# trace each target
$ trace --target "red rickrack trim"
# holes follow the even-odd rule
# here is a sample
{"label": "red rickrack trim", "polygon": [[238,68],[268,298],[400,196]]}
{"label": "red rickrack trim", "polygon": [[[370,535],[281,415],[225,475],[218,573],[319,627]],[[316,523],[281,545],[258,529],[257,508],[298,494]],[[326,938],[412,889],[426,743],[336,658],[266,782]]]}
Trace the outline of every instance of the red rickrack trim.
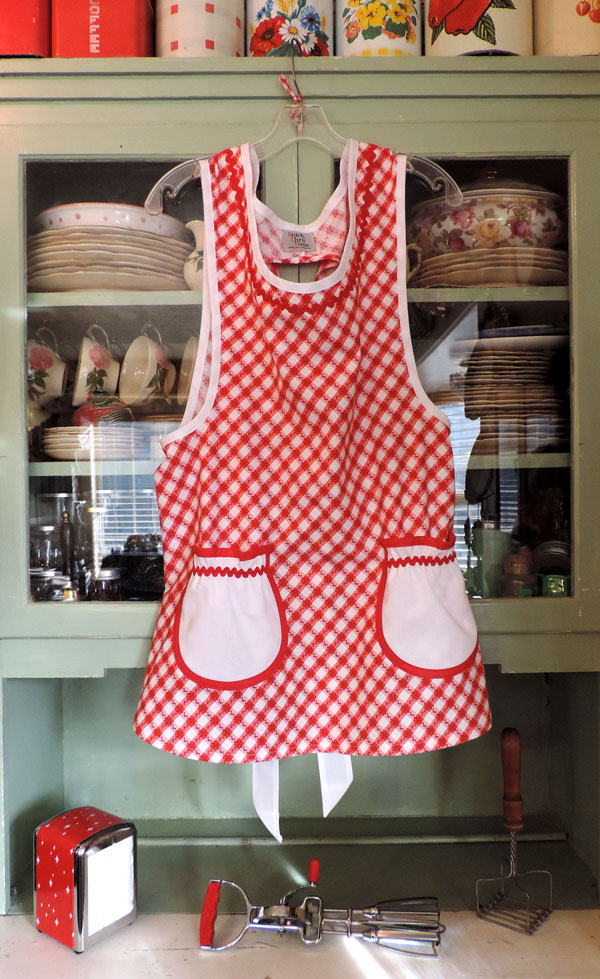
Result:
{"label": "red rickrack trim", "polygon": [[388,557],[387,562],[387,567],[401,567],[421,565],[423,566],[446,565],[452,563],[456,560],[456,555],[453,553],[445,556],[432,556],[428,555],[412,556],[394,558]]}
{"label": "red rickrack trim", "polygon": [[401,537],[397,535],[381,538],[380,542],[385,548],[398,547],[406,548],[412,546],[426,546],[435,548],[439,550],[449,550],[453,548],[456,540],[456,536],[452,533],[447,539],[442,539],[424,534],[409,535]]}
{"label": "red rickrack trim", "polygon": [[198,557],[235,558],[242,560],[248,560],[262,556],[268,557],[269,553],[274,549],[272,545],[255,544],[244,548],[235,544],[226,546],[205,546],[193,547],[193,554]]}
{"label": "red rickrack trim", "polygon": [[204,576],[244,578],[254,577],[267,573],[266,565],[250,569],[230,568],[210,566],[192,567],[192,574],[199,576]]}

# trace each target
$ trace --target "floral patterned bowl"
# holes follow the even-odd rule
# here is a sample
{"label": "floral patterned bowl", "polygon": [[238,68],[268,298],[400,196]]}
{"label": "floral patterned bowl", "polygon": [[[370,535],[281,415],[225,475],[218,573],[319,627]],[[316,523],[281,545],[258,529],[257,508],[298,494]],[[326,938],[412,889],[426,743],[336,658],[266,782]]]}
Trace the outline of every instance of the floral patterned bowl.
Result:
{"label": "floral patterned bowl", "polygon": [[457,207],[448,206],[444,201],[429,201],[416,205],[411,212],[407,232],[407,241],[420,247],[423,259],[444,254],[482,248],[492,249],[510,246],[521,246],[551,248],[558,247],[565,238],[566,221],[558,214],[563,203],[560,196],[540,187],[503,181],[501,185],[491,179],[483,179],[479,184],[463,188],[463,202]]}

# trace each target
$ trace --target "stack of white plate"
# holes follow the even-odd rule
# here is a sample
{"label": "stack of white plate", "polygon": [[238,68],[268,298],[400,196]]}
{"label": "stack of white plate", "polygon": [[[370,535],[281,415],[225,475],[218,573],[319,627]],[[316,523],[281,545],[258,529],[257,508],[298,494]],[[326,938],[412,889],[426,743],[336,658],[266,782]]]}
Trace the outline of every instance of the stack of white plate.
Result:
{"label": "stack of white plate", "polygon": [[134,423],[119,425],[75,426],[48,428],[44,434],[44,452],[52,458],[65,461],[98,459],[107,460],[129,460],[142,457],[146,438],[136,432]]}
{"label": "stack of white plate", "polygon": [[542,326],[530,326],[528,334],[507,335],[502,331],[496,336],[489,335],[482,339],[457,341],[453,349],[459,356],[469,353],[459,361],[466,370],[464,381],[464,407],[466,418],[481,419],[480,433],[473,447],[473,454],[505,452],[519,453],[543,450],[545,446],[562,446],[567,450],[570,434],[570,424],[568,404],[552,382],[551,367],[556,350],[569,344],[567,335]]}
{"label": "stack of white plate", "polygon": [[38,214],[34,221],[34,233],[28,238],[28,287],[30,291],[61,291],[82,289],[169,290],[187,289],[183,274],[183,264],[195,245],[193,236],[184,223],[166,214],[152,215],[142,207],[107,203],[79,203],[53,207]]}
{"label": "stack of white plate", "polygon": [[488,285],[536,285],[540,286],[565,285],[568,281],[568,256],[566,252],[550,248],[518,246],[501,246],[494,248],[482,248],[448,253],[423,260],[410,284],[413,287],[427,287]]}

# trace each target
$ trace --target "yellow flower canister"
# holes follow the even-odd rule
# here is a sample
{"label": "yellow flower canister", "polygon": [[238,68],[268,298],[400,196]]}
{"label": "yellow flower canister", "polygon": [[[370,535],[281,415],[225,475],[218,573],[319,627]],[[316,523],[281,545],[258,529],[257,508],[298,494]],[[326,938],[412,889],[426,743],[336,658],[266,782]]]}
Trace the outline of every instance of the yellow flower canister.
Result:
{"label": "yellow flower canister", "polygon": [[343,56],[362,55],[368,56],[391,55],[420,56],[422,51],[421,6],[419,0],[338,0],[336,7],[336,54]]}

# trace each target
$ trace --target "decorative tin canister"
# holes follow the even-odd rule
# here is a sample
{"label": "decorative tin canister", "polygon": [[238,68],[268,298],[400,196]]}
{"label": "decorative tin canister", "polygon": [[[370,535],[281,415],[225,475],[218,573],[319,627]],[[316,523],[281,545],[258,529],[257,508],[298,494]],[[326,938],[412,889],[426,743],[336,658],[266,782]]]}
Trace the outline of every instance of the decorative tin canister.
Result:
{"label": "decorative tin canister", "polygon": [[154,10],[150,0],[90,0],[86,3],[79,0],[52,0],[51,48],[53,57],[68,58],[91,57],[148,57],[154,54]]}
{"label": "decorative tin canister", "polygon": [[327,56],[333,54],[333,0],[249,0],[247,7],[248,41],[248,55],[253,57],[274,56],[289,56],[295,43],[296,47],[295,52],[303,56]]}
{"label": "decorative tin canister", "polygon": [[427,55],[439,55],[443,56],[495,54],[531,55],[533,51],[532,0],[442,0],[425,0],[425,51]]}
{"label": "decorative tin canister", "polygon": [[34,837],[35,875],[35,916],[37,929],[63,943],[77,952],[82,952],[101,938],[130,923],[136,918],[136,830],[133,824],[90,805],[68,811],[50,819],[36,829]]}
{"label": "decorative tin canister", "polygon": [[46,57],[50,55],[50,0],[19,0],[19,3],[3,3],[0,15],[0,56],[35,56]]}
{"label": "decorative tin canister", "polygon": [[539,55],[562,56],[595,55],[600,54],[600,0],[534,0],[534,54]]}
{"label": "decorative tin canister", "polygon": [[370,56],[385,55],[421,56],[422,49],[421,3],[417,0],[343,0],[338,0],[336,7],[336,54],[343,56],[362,55]]}
{"label": "decorative tin canister", "polygon": [[156,55],[162,57],[189,57],[224,56],[242,57],[244,53],[244,0],[214,0],[210,3],[203,0],[156,0]]}

